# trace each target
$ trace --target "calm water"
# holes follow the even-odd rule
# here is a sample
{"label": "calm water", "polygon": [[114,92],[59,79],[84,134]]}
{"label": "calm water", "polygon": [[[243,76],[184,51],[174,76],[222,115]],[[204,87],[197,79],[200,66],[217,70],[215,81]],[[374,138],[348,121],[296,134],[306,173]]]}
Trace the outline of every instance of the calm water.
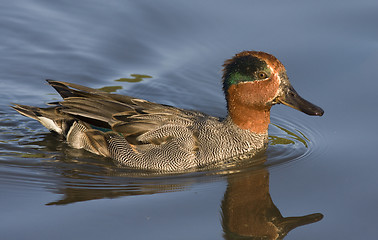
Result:
{"label": "calm water", "polygon": [[[279,1],[136,1],[68,1],[18,0],[0,2],[0,223],[0,239],[236,239],[240,236],[267,236],[272,239],[286,235],[285,239],[375,239],[378,233],[376,221],[378,210],[377,108],[376,104],[378,84],[376,73],[378,61],[378,2],[374,0],[350,1],[283,2]],[[269,148],[260,160],[266,162],[262,167],[250,164],[222,169],[177,175],[157,176],[118,168],[109,160],[69,147],[57,136],[46,131],[38,122],[20,116],[8,107],[12,103],[28,104],[40,106],[60,98],[43,80],[47,78],[73,82],[184,108],[195,109],[217,116],[224,116],[226,112],[220,81],[222,62],[240,50],[253,50],[271,52],[285,64],[292,84],[303,97],[324,108],[326,114],[321,118],[309,116],[284,106],[273,106]]]}

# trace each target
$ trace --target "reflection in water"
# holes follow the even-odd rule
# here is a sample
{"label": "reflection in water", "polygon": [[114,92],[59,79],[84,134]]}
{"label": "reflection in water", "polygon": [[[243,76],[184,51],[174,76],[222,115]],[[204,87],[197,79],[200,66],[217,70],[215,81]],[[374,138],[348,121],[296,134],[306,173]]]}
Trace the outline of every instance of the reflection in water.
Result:
{"label": "reflection in water", "polygon": [[269,193],[269,174],[268,169],[264,168],[253,172],[244,173],[228,177],[228,186],[222,202],[222,215],[224,234],[225,239],[229,240],[234,239],[282,239],[293,229],[300,226],[316,222],[322,219],[323,215],[319,213],[298,217],[290,217],[284,218],[278,209],[274,204]]}
{"label": "reflection in water", "polygon": [[271,124],[282,131],[286,133],[289,138],[282,138],[275,136],[270,135],[270,145],[283,144],[294,144],[295,142],[294,140],[301,142],[307,149],[308,146],[306,140],[308,141],[308,140],[304,134],[297,130],[297,132],[302,136],[300,136],[292,131],[289,130],[276,124]]}
{"label": "reflection in water", "polygon": [[110,93],[116,92],[118,90],[122,89],[122,86],[107,86],[105,87],[99,88],[98,90],[104,91]]}
{"label": "reflection in water", "polygon": [[[142,74],[130,74],[131,78],[120,78],[113,81],[120,82],[125,82],[134,83],[143,81],[145,79],[151,78],[153,77],[148,75]],[[111,93],[112,93],[123,88],[122,86],[106,86],[98,89],[104,91],[106,92]]]}
{"label": "reflection in water", "polygon": [[131,83],[140,82],[144,79],[147,78],[151,78],[153,77],[148,75],[142,74],[131,74],[129,75],[133,78],[121,78],[114,81],[121,82],[133,82]]}
{"label": "reflection in water", "polygon": [[98,199],[102,199],[106,198],[109,199],[116,198],[124,196],[147,195],[164,192],[177,191],[184,190],[185,184],[167,184],[155,182],[143,183],[138,180],[130,178],[129,179],[125,178],[123,185],[117,184],[112,185],[108,183],[102,185],[93,186],[85,184],[79,185],[73,183],[71,187],[70,184],[63,186],[56,191],[56,193],[65,195],[61,200],[48,203],[45,205],[62,205]]}
{"label": "reflection in water", "polygon": [[[267,168],[262,166],[256,166],[248,171],[235,174],[228,173],[227,177],[228,185],[221,205],[222,215],[222,222],[225,239],[229,240],[234,239],[282,239],[292,230],[300,226],[313,223],[322,219],[323,215],[319,213],[298,217],[283,217],[278,209],[274,204],[269,193],[269,173]],[[60,172],[64,177],[65,181],[62,185],[54,188],[57,193],[65,195],[62,199],[57,201],[48,203],[47,205],[61,205],[90,200],[106,198],[117,198],[122,196],[145,195],[166,192],[183,190],[200,179],[203,181],[208,181],[216,176],[179,176],[141,177],[135,177],[139,173],[132,172],[112,171],[107,173],[108,176],[103,175],[97,179],[86,172],[81,172],[78,167],[77,169],[64,170]],[[68,178],[72,178],[71,182]]]}

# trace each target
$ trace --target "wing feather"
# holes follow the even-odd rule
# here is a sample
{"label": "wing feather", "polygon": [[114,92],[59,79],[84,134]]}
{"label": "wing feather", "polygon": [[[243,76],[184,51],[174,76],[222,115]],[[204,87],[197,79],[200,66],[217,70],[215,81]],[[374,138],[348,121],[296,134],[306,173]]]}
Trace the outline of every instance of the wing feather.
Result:
{"label": "wing feather", "polygon": [[122,135],[132,144],[144,144],[148,143],[161,144],[176,136],[176,130],[189,127],[200,117],[210,117],[200,112],[181,109],[167,105],[159,104],[141,99],[116,94],[112,94],[80,85],[58,81],[48,80],[49,84],[53,86],[63,98],[63,101],[59,102],[61,106],[61,111],[78,118],[83,121],[95,126],[108,128]]}

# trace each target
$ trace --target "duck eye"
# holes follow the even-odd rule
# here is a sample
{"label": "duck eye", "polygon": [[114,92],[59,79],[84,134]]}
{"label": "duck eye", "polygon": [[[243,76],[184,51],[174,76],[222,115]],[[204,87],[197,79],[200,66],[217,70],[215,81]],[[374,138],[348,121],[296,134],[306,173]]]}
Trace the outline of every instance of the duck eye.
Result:
{"label": "duck eye", "polygon": [[261,71],[257,73],[257,77],[260,79],[266,79],[268,77],[266,73],[262,71]]}

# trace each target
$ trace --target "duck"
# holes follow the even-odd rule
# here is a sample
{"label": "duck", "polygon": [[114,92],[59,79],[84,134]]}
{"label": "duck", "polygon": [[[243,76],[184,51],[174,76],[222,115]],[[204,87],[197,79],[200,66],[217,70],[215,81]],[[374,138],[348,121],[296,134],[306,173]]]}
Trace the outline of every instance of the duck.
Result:
{"label": "duck", "polygon": [[63,136],[66,142],[72,147],[78,149],[84,149],[95,154],[113,159],[117,166],[134,169],[163,172],[175,172],[199,169],[232,161],[237,162],[247,158],[249,159],[267,147],[268,141],[268,127],[270,123],[270,112],[272,105],[283,104],[310,115],[320,116],[324,113],[323,109],[302,98],[291,85],[284,66],[275,56],[261,51],[242,51],[226,61],[223,66],[222,84],[227,104],[228,115],[222,118],[211,116],[199,111],[183,109],[128,96],[110,93],[77,84],[52,80],[46,80],[62,97],[62,101],[51,103],[49,107],[42,108],[18,104],[12,106],[18,113],[38,121],[49,130]]}

